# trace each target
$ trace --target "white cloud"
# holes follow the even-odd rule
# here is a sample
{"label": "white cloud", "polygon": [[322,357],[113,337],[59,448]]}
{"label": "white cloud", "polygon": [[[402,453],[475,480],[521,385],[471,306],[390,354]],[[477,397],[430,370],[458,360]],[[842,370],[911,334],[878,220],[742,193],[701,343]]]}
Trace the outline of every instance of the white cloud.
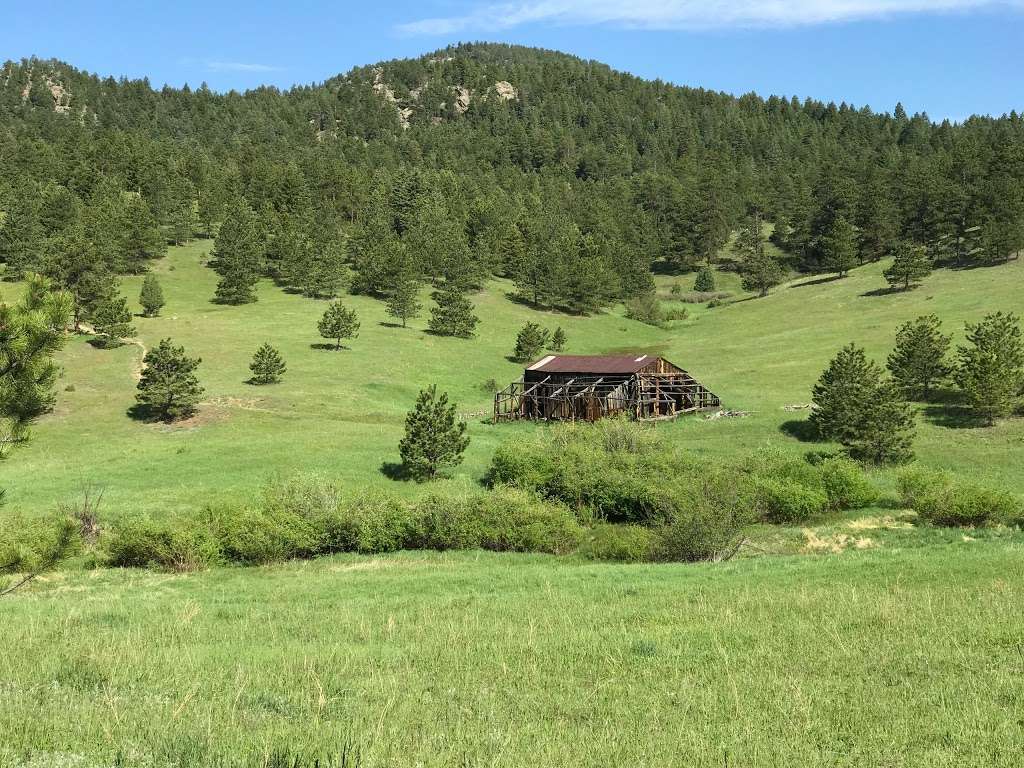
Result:
{"label": "white cloud", "polygon": [[206,66],[210,71],[219,72],[268,72],[279,71],[280,67],[265,64],[222,61],[207,61]]}
{"label": "white cloud", "polygon": [[998,7],[1024,9],[1024,0],[532,0],[475,5],[463,15],[423,19],[399,25],[399,32],[412,35],[448,35],[459,32],[500,30],[534,22],[575,25],[602,24],[645,29],[691,29],[733,27],[796,26],[859,20],[909,14],[953,12]]}

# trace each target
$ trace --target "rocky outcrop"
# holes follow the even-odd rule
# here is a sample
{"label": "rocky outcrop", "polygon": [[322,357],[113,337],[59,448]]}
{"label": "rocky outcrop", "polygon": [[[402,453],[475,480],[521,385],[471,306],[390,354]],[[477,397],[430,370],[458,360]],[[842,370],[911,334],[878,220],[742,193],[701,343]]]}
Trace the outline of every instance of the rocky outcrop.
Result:
{"label": "rocky outcrop", "polygon": [[515,87],[510,83],[506,81],[497,81],[494,86],[493,89],[497,97],[503,101],[518,100],[518,93]]}

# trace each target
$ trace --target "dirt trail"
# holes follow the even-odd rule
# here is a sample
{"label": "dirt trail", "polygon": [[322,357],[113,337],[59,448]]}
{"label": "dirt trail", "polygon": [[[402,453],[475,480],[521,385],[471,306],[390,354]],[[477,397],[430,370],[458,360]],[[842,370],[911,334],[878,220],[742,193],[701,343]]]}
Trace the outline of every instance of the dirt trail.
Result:
{"label": "dirt trail", "polygon": [[[141,380],[145,356],[148,352],[148,348],[145,345],[142,340],[136,337],[120,339],[123,344],[137,346],[141,352],[139,357],[135,362],[133,368],[133,376],[137,382]],[[91,324],[84,322],[79,322],[79,329],[82,333],[99,338],[99,335]]]}

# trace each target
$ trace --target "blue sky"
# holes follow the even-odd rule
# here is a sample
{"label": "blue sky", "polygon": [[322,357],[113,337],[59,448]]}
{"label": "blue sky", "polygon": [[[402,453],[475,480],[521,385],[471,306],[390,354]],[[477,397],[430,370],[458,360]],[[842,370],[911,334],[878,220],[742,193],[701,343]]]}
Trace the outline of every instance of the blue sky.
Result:
{"label": "blue sky", "polygon": [[102,75],[148,76],[155,85],[207,82],[214,90],[243,89],[266,83],[282,86],[319,81],[355,66],[396,57],[414,56],[460,40],[492,40],[553,48],[600,61],[644,77],[732,92],[808,96],[889,110],[901,99],[909,112],[926,111],[931,117],[961,119],[973,113],[1001,114],[1014,109],[1024,112],[1024,0],[493,0],[402,0],[398,2],[196,2],[115,2],[96,0],[88,3],[56,2],[18,3],[5,10],[0,33],[0,58],[55,57]]}

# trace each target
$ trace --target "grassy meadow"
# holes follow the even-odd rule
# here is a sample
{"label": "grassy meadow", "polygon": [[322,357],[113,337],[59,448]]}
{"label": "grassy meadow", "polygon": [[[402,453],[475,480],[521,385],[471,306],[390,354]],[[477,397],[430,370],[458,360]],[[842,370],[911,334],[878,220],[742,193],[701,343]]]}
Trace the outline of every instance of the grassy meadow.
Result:
{"label": "grassy meadow", "polygon": [[[336,556],[255,568],[222,567],[189,574],[73,567],[44,576],[0,603],[0,767],[133,766],[328,766],[1016,766],[1024,749],[1023,538],[1019,531],[928,528],[889,500],[881,508],[838,514],[809,526],[754,525],[751,547],[729,563],[693,565],[620,565],[541,555],[411,552],[382,556]],[[622,308],[588,318],[536,312],[509,299],[510,283],[497,281],[474,298],[482,320],[476,340],[442,339],[423,332],[425,318],[394,328],[378,300],[346,296],[363,321],[360,335],[345,351],[322,350],[315,326],[325,304],[261,285],[259,303],[235,308],[211,304],[215,277],[203,264],[209,242],[174,249],[156,267],[168,301],[161,318],[137,318],[138,343],[103,351],[74,336],[63,353],[57,410],[39,422],[32,441],[0,465],[10,500],[0,515],[45,513],[89,483],[106,489],[101,518],[194,510],[206,502],[252,495],[273,473],[319,469],[354,491],[372,484],[412,496],[425,487],[389,479],[406,411],[420,388],[434,382],[451,393],[468,420],[472,442],[462,467],[431,489],[458,493],[478,486],[495,447],[508,435],[544,425],[490,425],[491,378],[503,387],[522,367],[507,360],[517,329],[530,318],[565,327],[573,354],[638,350],[663,355],[689,370],[747,418],[687,418],[655,427],[696,451],[726,458],[770,443],[798,453],[821,448],[794,438],[791,422],[807,415],[783,406],[808,402],[813,381],[839,346],[853,339],[882,362],[902,321],[934,311],[960,339],[963,325],[999,308],[1024,313],[1024,263],[960,273],[940,271],[912,294],[879,295],[882,265],[863,266],[845,280],[798,279],[764,299],[744,297],[733,274],[721,274],[721,287],[736,294],[726,306],[686,305],[690,315],[666,331],[623,318]],[[922,408],[917,451],[923,462],[1022,492],[1023,420],[972,429],[952,408]],[[201,358],[205,400],[196,418],[170,427],[130,419],[142,348],[168,336]],[[252,352],[266,339],[280,348],[289,366],[283,382],[266,388],[245,384]],[[693,278],[657,278],[669,308],[671,283]],[[142,278],[127,278],[123,290],[135,301]],[[19,287],[0,283],[8,299]]]}
{"label": "grassy meadow", "polygon": [[[167,336],[204,360],[199,373],[207,394],[197,417],[175,426],[144,424],[129,418],[142,350],[132,343],[113,350],[95,349],[84,336],[73,337],[59,359],[63,366],[57,409],[36,426],[33,440],[1,465],[11,508],[43,513],[90,482],[104,488],[106,514],[158,513],[251,493],[272,473],[321,469],[352,489],[378,484],[409,495],[421,487],[389,479],[406,413],[419,389],[432,383],[449,392],[469,422],[472,441],[464,462],[439,488],[459,492],[477,486],[495,446],[514,430],[544,428],[536,425],[491,425],[492,383],[503,386],[520,375],[522,366],[508,360],[517,330],[530,319],[567,329],[570,353],[645,352],[662,355],[687,369],[721,397],[726,408],[753,412],[749,417],[708,421],[696,416],[656,427],[697,451],[726,457],[770,443],[800,452],[817,448],[794,439],[786,423],[806,418],[806,411],[786,412],[783,406],[808,402],[813,382],[838,348],[852,339],[883,363],[899,324],[920,314],[936,312],[959,341],[964,324],[999,309],[1024,313],[1024,262],[963,272],[938,271],[913,293],[881,295],[883,264],[863,266],[841,281],[802,277],[761,300],[742,295],[735,274],[720,274],[720,287],[734,292],[733,302],[714,309],[686,304],[690,317],[664,330],[624,318],[622,308],[590,317],[537,312],[510,300],[511,283],[496,280],[474,297],[481,320],[475,340],[436,337],[425,332],[426,313],[405,329],[392,325],[381,301],[350,295],[344,300],[358,312],[362,325],[359,336],[343,351],[320,349],[316,325],[326,303],[285,293],[268,282],[261,286],[258,303],[234,308],[210,303],[217,277],[203,264],[211,244],[204,240],[172,251],[155,266],[168,302],[159,318],[135,318],[139,341],[148,347]],[[1024,446],[1024,420],[1008,421],[988,429],[964,425],[955,408],[922,407],[917,452],[922,461],[1024,492],[1019,450]],[[267,339],[281,350],[289,368],[282,383],[261,387],[246,384],[252,352]],[[657,278],[664,299],[673,281],[689,289],[693,276]],[[124,279],[123,290],[135,304],[141,277]],[[4,297],[16,295],[17,285],[0,284]]]}
{"label": "grassy meadow", "polygon": [[61,572],[1,607],[5,647],[0,657],[0,766],[311,765],[316,756],[352,766],[944,766],[1017,766],[1024,751],[1024,683],[1020,617],[1024,608],[1024,555],[1020,541],[966,542],[959,536],[942,547],[851,551],[841,556],[749,558],[711,566],[619,566],[532,555],[405,553],[374,558],[342,556],[256,569],[221,569],[187,576],[128,571]]}

